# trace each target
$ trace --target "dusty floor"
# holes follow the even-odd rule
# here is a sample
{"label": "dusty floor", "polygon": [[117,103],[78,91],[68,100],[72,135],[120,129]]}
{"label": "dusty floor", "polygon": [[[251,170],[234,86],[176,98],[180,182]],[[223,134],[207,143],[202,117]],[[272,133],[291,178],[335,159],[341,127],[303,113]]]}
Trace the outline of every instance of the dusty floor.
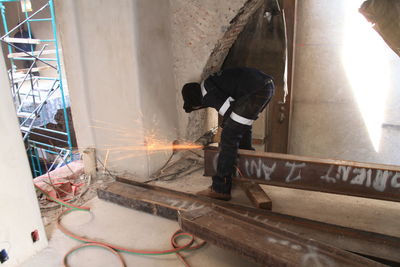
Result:
{"label": "dusty floor", "polygon": [[[262,186],[273,201],[273,211],[335,224],[367,230],[400,237],[400,203],[389,202],[323,193],[267,186]],[[133,248],[148,249],[169,249],[169,238],[179,227],[176,222],[122,207],[100,200],[96,197],[87,203],[92,207],[93,218],[88,213],[78,212],[70,214],[63,219],[64,225],[75,233]],[[192,193],[207,187],[211,179],[202,176],[202,157],[191,153],[186,153],[184,162],[173,158],[167,167],[157,174],[150,183],[181,191]],[[46,214],[47,224],[46,228],[50,238],[49,247],[21,266],[27,267],[60,266],[64,254],[71,248],[77,245],[77,241],[72,240],[55,228],[52,222],[59,212],[56,210]],[[188,255],[188,261],[194,266],[253,266],[255,265],[229,252],[208,244],[206,247]],[[88,248],[78,251],[71,255],[69,259],[70,266],[118,266],[117,259],[107,251],[96,248]],[[140,256],[123,254],[128,266],[182,266],[174,255],[164,256]],[[84,198],[89,199],[94,196],[96,188],[105,186],[113,180],[109,177],[102,176],[94,182],[93,187]],[[251,205],[241,188],[237,185],[232,192],[233,197],[232,202],[238,202],[245,205]]]}
{"label": "dusty floor", "polygon": [[[56,226],[55,222],[58,216],[62,212],[63,208],[62,206],[54,202],[50,201],[46,198],[42,196],[39,202],[40,203],[42,218],[45,228],[47,237],[50,239],[53,233]],[[114,178],[109,175],[103,174],[104,173],[99,173],[97,178],[91,181],[91,184],[81,197],[77,198],[74,202],[69,202],[76,205],[82,205],[97,196],[97,188],[105,188],[109,184],[115,180]]]}
{"label": "dusty floor", "polygon": [[[170,249],[170,237],[179,227],[177,222],[158,217],[126,208],[94,198],[88,204],[92,210],[92,214],[84,212],[77,212],[67,215],[63,220],[63,225],[77,234],[83,235],[105,241],[131,248],[144,249]],[[56,229],[53,234],[48,247],[40,253],[21,266],[26,267],[45,267],[62,266],[62,260],[65,253],[73,247],[80,243],[69,238],[57,229]],[[223,250],[211,245],[206,245],[206,247],[192,253],[187,258],[188,262],[195,266],[254,266],[253,264],[227,251]],[[75,266],[98,267],[120,266],[115,256],[105,250],[98,248],[86,248],[75,252],[68,258],[68,262],[71,267]],[[128,266],[183,266],[175,255],[157,256],[141,256],[126,254],[122,254]]]}

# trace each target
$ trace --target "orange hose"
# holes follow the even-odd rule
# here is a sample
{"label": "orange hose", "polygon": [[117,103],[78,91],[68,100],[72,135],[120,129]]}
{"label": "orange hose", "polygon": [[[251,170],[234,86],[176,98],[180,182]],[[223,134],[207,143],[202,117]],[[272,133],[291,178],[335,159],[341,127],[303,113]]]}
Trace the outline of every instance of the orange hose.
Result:
{"label": "orange hose", "polygon": [[[35,185],[41,192],[54,201],[59,203],[68,208],[59,215],[57,219],[57,225],[61,232],[74,239],[86,243],[70,250],[64,257],[63,261],[65,266],[67,266],[66,264],[68,255],[81,248],[91,246],[95,246],[105,248],[113,253],[118,255],[123,266],[126,266],[124,261],[122,257],[118,252],[124,252],[133,254],[144,255],[157,255],[176,254],[179,260],[181,260],[184,265],[188,267],[190,266],[184,258],[179,252],[186,250],[192,250],[199,249],[207,243],[204,241],[200,242],[198,245],[192,246],[195,242],[195,238],[192,234],[184,232],[180,229],[175,232],[171,238],[171,243],[172,249],[162,250],[140,250],[127,248],[119,246],[104,242],[94,240],[77,235],[73,233],[64,227],[61,223],[62,217],[74,210],[90,211],[90,207],[84,206],[79,206],[68,203],[56,198],[49,196],[43,189],[36,185]],[[185,244],[181,246],[177,244],[176,240],[183,236],[190,237],[190,240]]]}

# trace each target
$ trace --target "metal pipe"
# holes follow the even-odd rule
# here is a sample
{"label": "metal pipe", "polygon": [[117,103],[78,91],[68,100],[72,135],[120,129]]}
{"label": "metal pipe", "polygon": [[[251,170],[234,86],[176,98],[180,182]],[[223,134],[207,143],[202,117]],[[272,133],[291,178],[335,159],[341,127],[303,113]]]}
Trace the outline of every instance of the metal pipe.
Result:
{"label": "metal pipe", "polygon": [[29,131],[30,136],[31,135],[35,135],[40,136],[51,139],[57,141],[65,143],[69,143],[65,140],[64,140],[51,136],[46,135],[31,131]]}
{"label": "metal pipe", "polygon": [[50,148],[52,148],[58,150],[63,150],[68,151],[68,149],[59,147],[52,145],[51,145],[44,143],[36,141],[30,140],[27,142],[31,143],[36,144]]}
{"label": "metal pipe", "polygon": [[71,150],[72,148],[72,142],[71,138],[69,125],[69,121],[66,108],[65,97],[63,87],[62,75],[61,68],[59,52],[59,49],[57,39],[57,31],[56,27],[55,18],[54,7],[53,0],[50,0],[49,3],[51,16],[52,20],[53,32],[54,40],[55,40],[57,64],[57,69],[59,77],[60,89],[62,97],[63,108],[63,112],[66,128],[66,132],[68,135],[68,143]]}
{"label": "metal pipe", "polygon": [[[8,27],[7,20],[5,14],[5,6],[0,1],[0,6],[2,18],[5,32],[6,34],[8,31]],[[10,44],[7,44],[7,46],[9,54],[13,53],[12,52],[12,47]],[[9,60],[11,61],[11,70],[13,70],[14,63],[13,59]]]}
{"label": "metal pipe", "polygon": [[47,61],[57,61],[57,59],[53,58],[37,58],[21,57],[13,57],[14,60],[25,60],[30,61],[34,60]]}
{"label": "metal pipe", "polygon": [[28,21],[32,22],[47,21],[51,21],[51,18],[44,18],[42,19],[31,19]]}
{"label": "metal pipe", "polygon": [[59,134],[61,135],[65,135],[66,137],[67,133],[63,132],[50,129],[41,127],[34,127],[31,129],[35,129],[47,131],[53,133]]}
{"label": "metal pipe", "polygon": [[38,148],[34,147],[36,162],[38,166],[38,171],[40,176],[41,175],[43,174],[42,171],[39,158],[37,149]]}
{"label": "metal pipe", "polygon": [[41,76],[37,77],[37,79],[42,80],[58,80],[58,78],[50,77],[46,77]]}

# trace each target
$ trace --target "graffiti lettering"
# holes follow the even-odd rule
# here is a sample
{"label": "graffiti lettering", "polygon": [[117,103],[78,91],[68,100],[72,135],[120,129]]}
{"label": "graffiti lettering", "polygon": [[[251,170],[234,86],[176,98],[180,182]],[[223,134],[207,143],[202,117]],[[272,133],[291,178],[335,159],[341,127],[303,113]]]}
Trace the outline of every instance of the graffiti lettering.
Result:
{"label": "graffiti lettering", "polygon": [[339,166],[338,169],[336,176],[337,179],[340,179],[340,177],[342,181],[347,181],[351,170],[351,167],[343,166]]}
{"label": "graffiti lettering", "polygon": [[372,187],[378,191],[383,192],[386,188],[387,181],[390,175],[391,177],[392,173],[393,172],[387,171],[378,170]]}
{"label": "graffiti lettering", "polygon": [[296,169],[304,168],[307,165],[304,163],[297,164],[295,163],[286,162],[285,165],[285,167],[287,167],[291,168],[289,173],[285,180],[287,183],[302,179],[301,178],[301,170],[299,170],[298,175],[294,177],[294,173]]}
{"label": "graffiti lettering", "polygon": [[323,181],[324,180],[328,182],[331,182],[336,183],[336,179],[335,178],[330,176],[331,172],[333,168],[333,164],[332,166],[331,164],[326,174],[320,177]]}
{"label": "graffiti lettering", "polygon": [[255,174],[257,178],[262,178],[266,180],[271,180],[270,176],[274,171],[276,167],[276,163],[273,164],[272,167],[268,167],[267,165],[263,163],[261,159],[259,159],[257,163],[255,160],[250,160],[250,164],[248,160],[245,161],[246,176],[251,176]]}
{"label": "graffiti lettering", "polygon": [[307,266],[326,267],[334,267],[335,263],[328,257],[319,253],[317,248],[313,246],[307,245],[308,251],[309,252],[305,254],[302,259],[302,266]]}
{"label": "graffiti lettering", "polygon": [[371,184],[371,176],[372,172],[370,169],[356,168],[353,171],[353,173],[357,174],[350,182],[350,184],[354,184],[363,185],[364,183],[365,180],[366,182],[366,186],[370,186]]}
{"label": "graffiti lettering", "polygon": [[394,188],[400,188],[400,183],[399,179],[400,177],[400,173],[396,172],[396,173],[392,178],[391,182],[391,186]]}

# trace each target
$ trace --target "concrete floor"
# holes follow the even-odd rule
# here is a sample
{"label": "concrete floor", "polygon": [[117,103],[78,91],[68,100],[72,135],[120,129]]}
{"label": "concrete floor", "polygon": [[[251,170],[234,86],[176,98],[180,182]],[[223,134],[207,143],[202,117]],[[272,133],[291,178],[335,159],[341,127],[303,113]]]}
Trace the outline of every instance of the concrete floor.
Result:
{"label": "concrete floor", "polygon": [[[93,216],[85,212],[77,212],[67,215],[63,220],[63,225],[75,233],[100,240],[132,248],[143,249],[170,249],[170,236],[180,227],[177,222],[129,209],[95,198],[87,203],[92,209]],[[23,264],[22,267],[49,267],[62,266],[62,260],[64,256],[72,247],[77,246],[80,242],[70,239],[57,229],[53,233],[47,248]],[[192,266],[253,266],[255,265],[230,252],[208,244],[196,252],[189,253],[187,259]],[[75,252],[68,259],[69,266],[101,267],[120,266],[116,257],[103,249],[90,247]],[[175,255],[157,256],[141,256],[126,254],[122,254],[128,266],[183,266]]]}
{"label": "concrete floor", "polygon": [[[385,234],[400,237],[400,203],[315,192],[268,186],[262,186],[273,202],[273,211],[311,219]],[[145,249],[169,249],[169,238],[179,227],[177,222],[172,221],[112,204],[95,198],[87,203],[92,209],[93,217],[88,213],[81,212],[71,213],[63,219],[63,224],[69,229],[78,234],[132,248]],[[45,267],[60,266],[64,255],[69,249],[79,244],[79,243],[65,236],[57,229],[53,230],[49,243],[49,247],[21,266],[24,267]],[[228,251],[223,250],[212,245],[208,246],[190,254],[188,261],[194,266],[254,266],[254,264]],[[95,248],[87,248],[72,254],[69,258],[70,266],[118,266],[117,259],[107,251]],[[202,176],[203,170],[200,170],[169,181],[157,181],[151,183],[173,189],[192,193],[204,188],[210,184],[210,179]],[[175,255],[161,256],[141,256],[122,254],[128,266],[181,266]],[[234,186],[231,201],[246,205],[251,205],[247,198],[239,186]],[[201,160],[198,164],[202,164]]]}

